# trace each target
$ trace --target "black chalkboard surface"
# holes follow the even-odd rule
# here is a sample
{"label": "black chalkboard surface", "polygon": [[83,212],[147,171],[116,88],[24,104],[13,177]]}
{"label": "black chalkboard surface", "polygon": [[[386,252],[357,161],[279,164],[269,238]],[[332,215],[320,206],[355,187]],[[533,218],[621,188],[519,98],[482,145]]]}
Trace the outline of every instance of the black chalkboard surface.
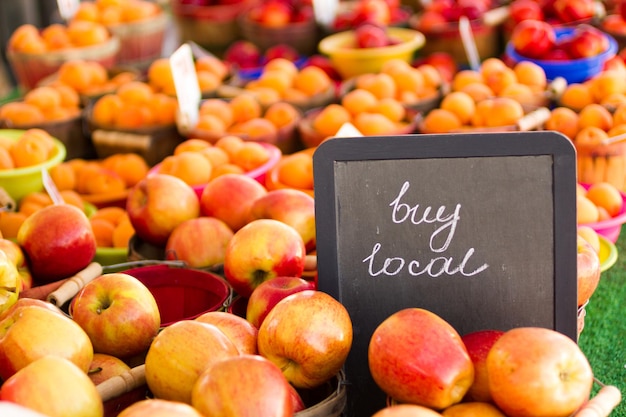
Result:
{"label": "black chalkboard surface", "polygon": [[368,417],[385,406],[385,396],[370,377],[366,349],[374,329],[392,313],[407,307],[427,308],[445,319],[461,334],[483,329],[506,329],[522,326],[538,326],[556,329],[576,340],[576,156],[574,147],[566,137],[554,131],[523,132],[343,138],[324,141],[313,155],[317,233],[318,286],[345,305],[351,315],[354,331],[353,345],[345,366],[348,383],[348,416]]}

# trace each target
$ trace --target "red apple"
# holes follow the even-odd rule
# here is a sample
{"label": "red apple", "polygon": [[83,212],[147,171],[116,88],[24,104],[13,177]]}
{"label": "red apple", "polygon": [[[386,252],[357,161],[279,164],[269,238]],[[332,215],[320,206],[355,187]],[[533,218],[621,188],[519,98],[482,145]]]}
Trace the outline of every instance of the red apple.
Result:
{"label": "red apple", "polygon": [[194,408],[191,405],[179,402],[154,398],[147,398],[136,402],[123,409],[116,417],[204,417]]}
{"label": "red apple", "polygon": [[279,276],[301,276],[304,270],[306,255],[305,245],[299,233],[292,227],[280,221],[271,219],[258,219],[250,222],[235,233],[226,250],[224,265],[224,275],[233,288],[235,292],[243,297],[250,297],[254,289],[266,280]]}
{"label": "red apple", "polygon": [[385,0],[359,0],[355,5],[354,9],[355,13],[353,24],[358,26],[359,25],[366,22],[381,25],[388,25],[391,19],[391,15],[389,7]]}
{"label": "red apple", "polygon": [[363,23],[354,30],[355,41],[358,48],[375,48],[387,46],[389,43],[389,38],[386,29],[382,26],[371,23]]}
{"label": "red apple", "polygon": [[196,321],[215,325],[219,329],[235,344],[241,354],[258,354],[257,344],[258,327],[253,324],[242,317],[229,313],[221,311],[209,311],[195,318]]}
{"label": "red apple", "polygon": [[76,295],[72,300],[70,306],[70,313],[74,321],[80,325],[90,337],[95,352],[106,353],[121,358],[128,358],[145,352],[158,332],[161,324],[159,311],[155,298],[147,287],[136,278],[124,272],[103,274],[86,284]]}
{"label": "red apple", "polygon": [[193,387],[199,376],[209,367],[220,361],[240,354],[234,343],[218,328],[213,325],[194,320],[181,320],[161,330],[148,350],[145,360],[145,376],[148,387],[153,394],[157,398],[191,404],[191,395]]}
{"label": "red apple", "polygon": [[196,218],[187,220],[176,226],[170,235],[166,243],[165,250],[166,259],[171,260],[178,260],[185,261],[191,268],[205,268],[212,267],[223,264],[226,248],[234,233],[227,224],[217,218],[205,216],[201,216]]}
{"label": "red apple", "polygon": [[510,41],[517,52],[521,55],[532,58],[542,58],[547,52],[553,48],[556,43],[556,35],[553,27],[545,21],[533,20],[524,20],[515,26],[511,35]]}
{"label": "red apple", "polygon": [[244,40],[237,40],[228,47],[224,53],[223,61],[242,69],[258,67],[261,60],[261,50],[252,42]]}
{"label": "red apple", "polygon": [[316,241],[315,202],[313,197],[305,192],[296,189],[284,188],[269,191],[267,194],[256,199],[252,204],[250,208],[250,214],[253,219],[259,219],[264,218],[278,220],[291,226],[300,234],[305,244],[307,253],[315,249],[316,245]]}
{"label": "red apple", "polygon": [[92,382],[97,385],[109,379],[109,378],[123,374],[131,369],[129,365],[121,359],[112,355],[101,353],[94,353],[92,362],[89,368],[88,375]]}
{"label": "red apple", "polygon": [[66,358],[71,361],[86,374],[93,359],[93,347],[88,335],[79,325],[67,316],[58,312],[55,308],[42,307],[34,304],[25,303],[15,308],[0,321],[0,378],[6,380],[21,369],[38,359],[48,355]]}
{"label": "red apple", "polygon": [[85,268],[94,258],[96,251],[96,241],[89,220],[84,212],[75,206],[67,204],[45,206],[35,212],[24,221],[17,234],[17,242],[26,254],[29,269],[35,281],[41,283],[51,282],[70,277]]}
{"label": "red apple", "polygon": [[278,276],[265,281],[255,288],[248,300],[246,311],[246,320],[259,328],[265,318],[271,309],[282,299],[293,293],[305,290],[315,290],[315,283],[299,277],[285,276]]}
{"label": "red apple", "polygon": [[84,369],[79,368],[76,364],[66,358],[55,356],[46,356],[32,362],[4,381],[0,394],[0,400],[16,403],[48,416],[65,416],[102,417],[104,413],[103,402],[95,386],[86,373]]}
{"label": "red apple", "polygon": [[29,305],[33,305],[50,310],[58,314],[66,316],[64,312],[60,308],[53,304],[40,299],[25,297],[20,297],[13,305],[6,310],[0,313],[0,321],[13,314],[16,310]]}
{"label": "red apple", "polygon": [[291,20],[291,10],[285,2],[274,0],[270,0],[262,3],[258,6],[250,10],[249,15],[250,19],[263,25],[269,27],[282,27],[287,25]]}
{"label": "red apple", "polygon": [[145,177],[129,190],[126,206],[126,210],[136,235],[144,241],[159,246],[165,246],[168,238],[176,226],[185,221],[199,216],[200,212],[199,202],[196,194],[192,187],[179,178],[164,174],[156,174]]}
{"label": "red apple", "polygon": [[[609,14],[604,17],[601,22],[601,28],[605,31],[615,35],[626,35],[626,22],[623,17],[619,14],[613,13],[614,14]],[[625,2],[619,2],[623,5]]]}
{"label": "red apple", "polygon": [[352,324],[348,311],[341,303],[326,293],[315,290],[303,290],[290,295],[278,302],[269,313],[259,328],[258,341],[259,354],[273,362],[281,369],[287,380],[297,388],[313,388],[333,379],[341,369],[351,349],[353,334]]}
{"label": "red apple", "polygon": [[595,14],[596,9],[594,0],[554,0],[553,5],[554,10],[557,17],[561,23],[569,23],[591,19]]}
{"label": "red apple", "polygon": [[554,330],[536,327],[519,327],[507,331],[494,343],[487,357],[487,370],[490,389],[494,403],[509,417],[551,416],[569,416],[589,399],[593,382],[593,372],[585,355],[575,341]]}
{"label": "red apple", "polygon": [[200,375],[192,390],[191,405],[205,415],[260,416],[293,417],[293,403],[289,383],[281,371],[274,363],[259,355],[242,355],[222,360],[215,364]]}
{"label": "red apple", "polygon": [[290,61],[294,62],[300,58],[298,51],[292,46],[286,43],[282,43],[271,46],[267,49],[263,55],[262,60],[263,65],[272,60],[279,58],[286,59]]}
{"label": "red apple", "polygon": [[588,24],[582,24],[578,25],[569,39],[564,40],[565,48],[570,56],[575,59],[580,58],[584,58],[598,55],[608,49],[609,43],[607,36],[600,30]]}
{"label": "red apple", "polygon": [[368,349],[368,361],[371,374],[377,385],[390,397],[401,403],[417,404],[436,409],[443,409],[461,401],[473,383],[474,377],[474,369],[473,364],[459,334],[447,321],[430,311],[419,308],[407,308],[392,314],[377,326],[371,337]]}
{"label": "red apple", "polygon": [[544,21],[544,14],[539,3],[534,0],[514,0],[509,5],[509,9],[510,17],[513,23],[516,24],[524,20],[535,20]]}
{"label": "red apple", "polygon": [[467,392],[464,401],[487,402],[491,402],[491,395],[489,388],[486,364],[486,359],[489,352],[494,343],[505,332],[501,330],[493,330],[481,330],[469,333],[462,336],[462,340],[474,365],[474,381]]}
{"label": "red apple", "polygon": [[232,173],[219,176],[207,184],[203,190],[200,197],[200,206],[202,215],[217,218],[225,222],[235,233],[251,220],[249,211],[253,201],[267,193],[267,189],[257,181],[245,175]]}
{"label": "red apple", "polygon": [[0,251],[5,253],[9,261],[13,264],[18,268],[24,267],[26,264],[26,260],[25,255],[21,247],[15,241],[8,239],[0,237]]}
{"label": "red apple", "polygon": [[297,413],[306,409],[306,407],[302,398],[302,397],[296,388],[290,383],[288,385],[290,392],[290,397],[292,402],[293,408],[293,413]]}
{"label": "red apple", "polygon": [[594,250],[590,243],[581,236],[577,236],[577,302],[579,307],[587,302],[599,285],[601,274],[601,266],[598,252]]}

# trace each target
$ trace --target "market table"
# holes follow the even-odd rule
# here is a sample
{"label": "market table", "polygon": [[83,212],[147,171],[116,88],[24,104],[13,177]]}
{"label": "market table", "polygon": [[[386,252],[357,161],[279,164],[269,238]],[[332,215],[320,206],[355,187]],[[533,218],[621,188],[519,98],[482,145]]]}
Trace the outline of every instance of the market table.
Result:
{"label": "market table", "polygon": [[[626,232],[622,231],[616,244],[619,256],[615,264],[602,274],[600,283],[586,308],[585,326],[579,339],[579,344],[587,356],[597,378],[603,383],[617,386],[622,393],[623,398],[626,393],[626,318],[624,314],[624,301],[626,301]],[[611,417],[626,417],[626,402],[622,401],[620,405],[611,413]]]}

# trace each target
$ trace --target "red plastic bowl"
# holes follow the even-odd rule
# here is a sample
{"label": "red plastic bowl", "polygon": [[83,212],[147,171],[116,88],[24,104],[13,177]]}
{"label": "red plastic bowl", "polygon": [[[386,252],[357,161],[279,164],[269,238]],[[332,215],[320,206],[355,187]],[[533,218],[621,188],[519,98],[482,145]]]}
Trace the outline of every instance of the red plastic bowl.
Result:
{"label": "red plastic bowl", "polygon": [[[610,241],[614,243],[617,242],[623,224],[626,223],[626,194],[620,190],[621,197],[622,195],[623,204],[622,208],[617,215],[610,219],[592,223],[587,223],[584,225],[589,226],[599,234],[605,237]],[[590,184],[580,184],[586,189],[590,188]]]}
{"label": "red plastic bowl", "polygon": [[[270,169],[274,167],[280,160],[282,156],[282,151],[277,146],[263,142],[258,142],[270,151],[270,159],[263,165],[253,170],[246,172],[245,175],[254,179],[265,186],[266,175]],[[206,184],[192,186],[199,199]],[[149,175],[154,174],[158,171],[160,164],[157,164],[149,170]]]}
{"label": "red plastic bowl", "polygon": [[140,280],[151,292],[155,298],[161,315],[161,326],[166,327],[180,320],[193,319],[208,311],[224,311],[230,303],[232,296],[232,290],[229,284],[220,276],[203,270],[165,265],[164,264],[139,267],[123,271]]}

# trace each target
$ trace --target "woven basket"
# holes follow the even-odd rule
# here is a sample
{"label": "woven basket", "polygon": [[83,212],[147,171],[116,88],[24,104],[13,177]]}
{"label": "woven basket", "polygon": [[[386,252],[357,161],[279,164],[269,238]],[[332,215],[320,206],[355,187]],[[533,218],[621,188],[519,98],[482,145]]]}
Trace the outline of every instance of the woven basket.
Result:
{"label": "woven basket", "polygon": [[57,72],[63,63],[72,60],[86,60],[98,62],[107,68],[113,67],[117,61],[117,56],[120,49],[120,41],[118,37],[112,36],[108,41],[103,44],[80,48],[72,48],[61,50],[35,54],[18,52],[10,50],[7,51],[7,58],[11,67],[19,82],[21,88],[25,90],[29,90],[33,88],[43,79],[48,76]]}
{"label": "woven basket", "polygon": [[184,4],[179,0],[172,0],[171,7],[181,41],[193,41],[211,52],[221,56],[228,47],[235,41],[241,39],[237,18],[246,9],[257,2],[257,0],[244,0],[230,4],[211,6],[203,6]]}
{"label": "woven basket", "polygon": [[113,25],[108,26],[109,31],[120,39],[120,48],[117,60],[118,65],[125,65],[146,70],[152,62],[161,56],[165,36],[165,32],[168,22],[168,17],[163,11],[157,15],[151,18],[135,22]]}

